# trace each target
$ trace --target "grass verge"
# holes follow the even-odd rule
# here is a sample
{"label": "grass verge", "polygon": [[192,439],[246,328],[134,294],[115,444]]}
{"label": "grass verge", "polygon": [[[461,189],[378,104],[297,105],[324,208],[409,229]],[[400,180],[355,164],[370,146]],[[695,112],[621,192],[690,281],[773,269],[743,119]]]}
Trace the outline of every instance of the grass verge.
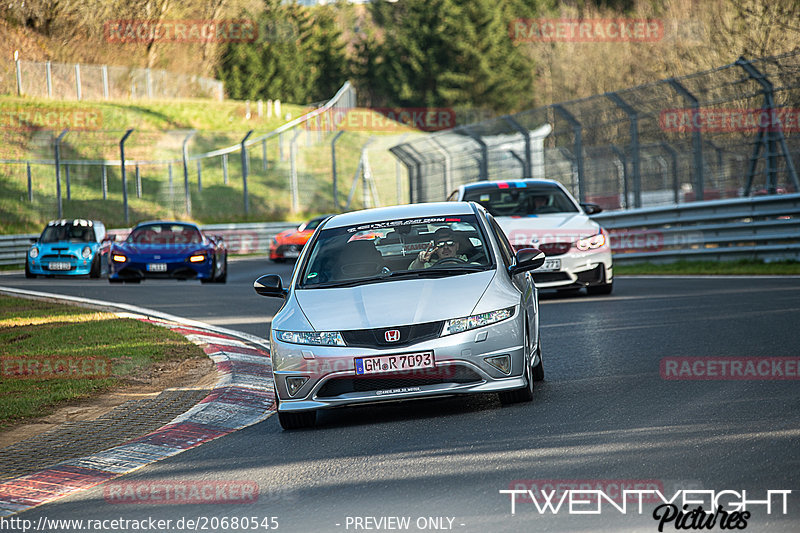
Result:
{"label": "grass verge", "polygon": [[153,371],[153,367],[164,362],[205,356],[202,350],[179,334],[160,327],[133,319],[121,319],[112,314],[65,305],[32,300],[0,296],[0,429],[29,418],[50,414],[57,407],[73,400],[85,398],[127,383],[139,380]]}
{"label": "grass verge", "polygon": [[762,261],[750,260],[741,260],[737,261],[682,261],[666,264],[660,264],[646,263],[630,265],[614,264],[614,275],[656,275],[660,274],[669,275],[794,275],[800,274],[800,261],[782,261],[766,263]]}

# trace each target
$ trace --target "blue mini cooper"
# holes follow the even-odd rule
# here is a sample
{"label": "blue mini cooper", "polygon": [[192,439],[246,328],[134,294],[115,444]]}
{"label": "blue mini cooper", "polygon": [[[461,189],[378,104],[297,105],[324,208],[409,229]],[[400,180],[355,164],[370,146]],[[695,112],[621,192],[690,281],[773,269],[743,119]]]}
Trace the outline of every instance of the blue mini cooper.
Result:
{"label": "blue mini cooper", "polygon": [[61,275],[87,275],[92,278],[100,277],[102,269],[101,251],[106,234],[104,223],[96,220],[74,219],[51,220],[40,236],[30,248],[26,257],[25,276],[32,279],[38,275],[46,276]]}

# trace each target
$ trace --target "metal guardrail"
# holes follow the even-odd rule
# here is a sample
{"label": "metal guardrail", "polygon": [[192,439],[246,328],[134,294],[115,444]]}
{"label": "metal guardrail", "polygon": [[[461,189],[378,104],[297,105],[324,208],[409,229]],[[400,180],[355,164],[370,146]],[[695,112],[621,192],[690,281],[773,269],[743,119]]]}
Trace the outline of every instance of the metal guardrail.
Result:
{"label": "metal guardrail", "polygon": [[[267,223],[228,224],[219,224],[200,226],[203,231],[213,235],[221,235],[225,240],[229,253],[236,255],[255,254],[264,254],[268,252],[270,240],[277,234],[288,229],[293,229],[299,226],[300,222],[269,222]],[[0,235],[0,266],[24,265],[27,252],[31,245],[31,240],[38,238],[40,234]],[[122,239],[129,233],[131,229],[112,229],[107,232]]]}
{"label": "metal guardrail", "polygon": [[669,207],[646,208],[597,214],[591,217],[609,231],[614,261],[621,264],[643,262],[665,263],[680,260],[713,260],[754,259],[765,260],[800,259],[800,194],[788,194],[725,200],[699,202]]}

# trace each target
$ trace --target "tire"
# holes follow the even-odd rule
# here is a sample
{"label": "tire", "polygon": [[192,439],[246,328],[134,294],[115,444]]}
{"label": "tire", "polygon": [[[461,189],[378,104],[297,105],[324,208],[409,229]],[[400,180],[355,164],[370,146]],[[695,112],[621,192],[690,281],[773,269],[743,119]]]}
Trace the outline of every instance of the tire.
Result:
{"label": "tire", "polygon": [[203,284],[214,283],[217,272],[216,271],[216,258],[215,256],[212,260],[212,267],[211,274],[209,278],[205,278],[200,280],[202,285]]}
{"label": "tire", "polygon": [[285,430],[290,430],[308,428],[315,426],[316,416],[316,411],[312,410],[313,411],[291,412],[278,412],[278,416],[281,427]]}
{"label": "tire", "polygon": [[539,344],[537,347],[540,363],[533,368],[532,372],[533,382],[539,382],[544,380],[544,375],[542,354],[541,345],[541,338],[539,338]]}
{"label": "tire", "polygon": [[89,278],[98,278],[101,276],[101,272],[102,266],[101,268],[100,254],[96,254],[92,262],[91,268],[89,274]]}
{"label": "tire", "polygon": [[223,263],[223,274],[214,280],[216,282],[214,283],[219,283],[223,284],[226,283],[228,270],[227,255],[226,256]]}
{"label": "tire", "polygon": [[[613,280],[609,283],[604,283],[599,285],[591,286],[587,286],[587,293],[590,295],[608,295],[612,293],[613,289]],[[603,281],[605,282],[606,277],[604,268],[603,277]]]}
{"label": "tire", "polygon": [[25,277],[30,279],[32,278],[36,278],[36,274],[32,273],[29,268],[29,264],[26,258],[25,267]]}

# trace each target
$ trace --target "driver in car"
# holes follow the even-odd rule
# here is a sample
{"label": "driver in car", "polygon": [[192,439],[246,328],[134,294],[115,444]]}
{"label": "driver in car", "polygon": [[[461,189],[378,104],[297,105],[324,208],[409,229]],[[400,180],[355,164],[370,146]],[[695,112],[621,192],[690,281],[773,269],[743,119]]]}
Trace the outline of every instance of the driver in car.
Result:
{"label": "driver in car", "polygon": [[426,249],[421,251],[418,256],[409,266],[409,270],[428,268],[440,261],[450,258],[455,258],[459,259],[463,262],[468,262],[467,256],[462,254],[458,254],[460,246],[459,241],[451,229],[446,227],[443,227],[436,230],[434,234],[434,239]]}

